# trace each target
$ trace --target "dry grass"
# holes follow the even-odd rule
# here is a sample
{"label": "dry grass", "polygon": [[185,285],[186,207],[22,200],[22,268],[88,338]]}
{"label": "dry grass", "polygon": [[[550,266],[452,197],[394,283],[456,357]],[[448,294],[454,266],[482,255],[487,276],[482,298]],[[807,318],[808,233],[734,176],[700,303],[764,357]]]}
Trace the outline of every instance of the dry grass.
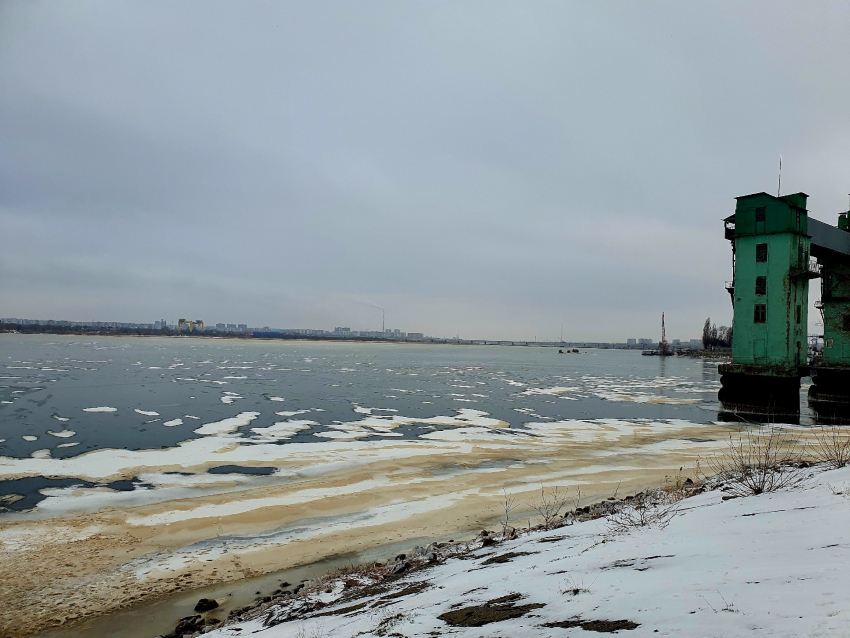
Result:
{"label": "dry grass", "polygon": [[546,530],[551,529],[566,506],[570,499],[567,495],[561,494],[557,486],[547,494],[544,486],[541,485],[541,491],[540,496],[536,502],[529,504],[531,508],[537,512],[543,520],[543,525]]}
{"label": "dry grass", "polygon": [[679,504],[683,497],[676,493],[672,494],[660,489],[656,490],[648,490],[623,503],[619,509],[608,517],[606,521],[609,533],[614,534],[626,533],[632,530],[653,526],[662,528],[666,527],[679,512]]}
{"label": "dry grass", "polygon": [[805,446],[800,443],[800,435],[773,425],[769,425],[753,429],[748,429],[730,437],[725,451],[712,457],[708,463],[712,471],[717,474],[719,479],[726,482],[727,490],[738,496],[755,495],[767,493],[801,484],[808,478],[803,457]]}
{"label": "dry grass", "polygon": [[510,526],[510,515],[518,506],[514,497],[508,494],[505,488],[503,488],[503,493],[504,497],[503,506],[504,515],[500,520],[502,527],[502,540],[506,539],[516,531]]}
{"label": "dry grass", "polygon": [[818,430],[813,431],[815,442],[812,446],[812,455],[820,462],[832,468],[836,469],[844,467],[850,463],[850,429],[840,427],[836,425],[827,426],[821,425]]}

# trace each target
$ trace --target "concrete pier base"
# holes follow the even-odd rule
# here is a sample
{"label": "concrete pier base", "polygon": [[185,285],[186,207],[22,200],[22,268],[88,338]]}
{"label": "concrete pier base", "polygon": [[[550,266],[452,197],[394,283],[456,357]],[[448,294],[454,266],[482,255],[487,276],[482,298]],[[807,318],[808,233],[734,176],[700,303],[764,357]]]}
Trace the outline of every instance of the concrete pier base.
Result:
{"label": "concrete pier base", "polygon": [[752,415],[756,418],[774,420],[778,418],[793,420],[799,419],[800,407],[800,375],[797,370],[777,370],[772,373],[759,374],[760,369],[754,374],[740,366],[730,364],[719,366],[721,381],[721,388],[718,395],[722,411],[736,415]]}
{"label": "concrete pier base", "polygon": [[817,366],[812,368],[812,384],[809,389],[808,396],[809,405],[819,418],[829,420],[850,421],[850,367],[836,366]]}

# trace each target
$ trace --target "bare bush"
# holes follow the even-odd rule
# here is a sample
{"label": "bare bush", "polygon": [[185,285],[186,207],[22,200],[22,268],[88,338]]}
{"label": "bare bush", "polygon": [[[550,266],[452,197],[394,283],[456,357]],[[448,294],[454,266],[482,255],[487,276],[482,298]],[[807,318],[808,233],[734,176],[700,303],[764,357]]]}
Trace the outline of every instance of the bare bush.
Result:
{"label": "bare bush", "polygon": [[518,507],[514,497],[507,494],[506,489],[503,488],[503,493],[504,497],[503,506],[504,515],[500,520],[502,527],[502,538],[506,540],[509,536],[509,532],[513,532],[513,528],[510,525],[510,513]]}
{"label": "bare bush", "polygon": [[833,495],[842,496],[846,498],[850,498],[850,485],[845,480],[840,487],[831,484],[827,484],[828,487]]}
{"label": "bare bush", "polygon": [[813,431],[816,442],[813,446],[813,453],[817,460],[835,469],[844,467],[850,463],[850,430],[841,428],[836,425],[832,425],[828,428],[822,424],[818,430]]}
{"label": "bare bush", "polygon": [[320,622],[320,624],[312,627],[308,630],[303,624],[299,629],[295,638],[326,638],[326,634],[324,628],[324,624]]}
{"label": "bare bush", "polygon": [[547,495],[545,487],[541,484],[541,493],[537,502],[529,505],[543,518],[543,524],[545,529],[550,529],[562,511],[570,500],[568,496],[560,494],[557,486]]}
{"label": "bare bush", "polygon": [[592,587],[599,575],[588,585],[586,587],[583,579],[577,581],[573,576],[568,576],[564,582],[559,581],[559,593],[563,595],[576,596],[583,593],[590,593]]}
{"label": "bare bush", "polygon": [[681,498],[673,496],[662,490],[647,490],[624,502],[621,507],[607,518],[608,532],[614,534],[625,533],[631,530],[654,526],[664,529],[679,512],[679,504]]}
{"label": "bare bush", "polygon": [[684,466],[679,468],[674,475],[665,475],[665,484],[658,489],[665,493],[667,499],[671,502],[685,499],[695,495],[701,492],[703,483],[699,476],[701,472],[698,460],[695,469],[695,476],[697,480],[692,479],[683,473]]}
{"label": "bare bush", "polygon": [[800,484],[808,478],[802,459],[804,448],[800,443],[800,436],[774,425],[769,425],[755,430],[751,429],[730,436],[725,452],[714,456],[708,462],[709,466],[721,479],[727,481],[728,491],[737,496],[755,495],[795,486]]}

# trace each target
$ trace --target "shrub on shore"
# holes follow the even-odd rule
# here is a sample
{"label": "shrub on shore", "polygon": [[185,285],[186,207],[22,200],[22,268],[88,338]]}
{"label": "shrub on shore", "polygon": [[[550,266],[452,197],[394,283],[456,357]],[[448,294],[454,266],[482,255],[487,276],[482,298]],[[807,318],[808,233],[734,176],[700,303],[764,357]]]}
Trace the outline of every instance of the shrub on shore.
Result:
{"label": "shrub on shore", "polygon": [[775,425],[769,425],[754,429],[747,429],[730,436],[725,450],[709,459],[708,465],[716,476],[714,480],[724,482],[727,490],[736,496],[756,495],[796,486],[806,481],[808,477],[807,469],[808,464],[804,459],[805,445],[800,443],[800,435]]}

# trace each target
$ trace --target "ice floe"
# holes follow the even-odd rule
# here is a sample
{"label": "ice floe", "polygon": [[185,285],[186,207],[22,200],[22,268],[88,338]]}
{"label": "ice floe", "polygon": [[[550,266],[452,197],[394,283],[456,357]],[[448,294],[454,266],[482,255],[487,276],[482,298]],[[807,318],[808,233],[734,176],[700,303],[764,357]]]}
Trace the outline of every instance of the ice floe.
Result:
{"label": "ice floe", "polygon": [[273,425],[265,428],[250,428],[254,435],[252,439],[268,442],[282,440],[286,440],[290,438],[300,431],[308,429],[319,424],[317,422],[308,420],[289,420],[287,421],[274,423]]}
{"label": "ice floe", "polygon": [[244,398],[240,394],[232,392],[223,392],[224,396],[220,397],[220,401],[225,404],[231,404],[235,401]]}
{"label": "ice floe", "polygon": [[193,431],[200,435],[218,435],[233,432],[244,426],[248,425],[261,414],[258,412],[243,412],[234,417],[227,418],[219,421],[206,424]]}
{"label": "ice floe", "polygon": [[135,412],[141,415],[148,416],[160,416],[159,412],[153,411],[147,411],[138,409],[134,409],[134,413]]}
{"label": "ice floe", "polygon": [[69,438],[75,436],[76,432],[66,429],[59,432],[55,432],[48,430],[47,433],[52,436],[59,438]]}
{"label": "ice floe", "polygon": [[105,406],[96,407],[86,408],[83,409],[84,412],[93,413],[107,413],[118,412],[117,408]]}

